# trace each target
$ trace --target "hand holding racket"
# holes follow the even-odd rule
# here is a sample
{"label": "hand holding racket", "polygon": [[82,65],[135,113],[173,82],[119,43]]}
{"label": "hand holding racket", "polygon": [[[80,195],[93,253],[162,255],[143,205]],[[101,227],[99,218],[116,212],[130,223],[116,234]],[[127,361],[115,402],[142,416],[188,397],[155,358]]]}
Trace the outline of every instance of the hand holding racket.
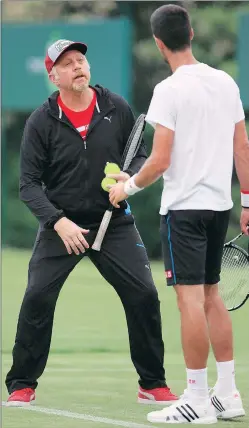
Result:
{"label": "hand holding racket", "polygon": [[109,199],[112,204],[115,208],[119,208],[120,207],[118,203],[126,199],[128,195],[125,193],[124,188],[124,182],[119,182],[119,183],[111,185],[110,187],[115,186],[112,192],[112,189],[110,189],[110,197]]}
{"label": "hand holding racket", "polygon": [[[145,115],[141,114],[136,121],[126,144],[123,155],[121,161],[121,170],[123,171],[127,170],[140,147],[141,146],[143,133],[145,126]],[[94,242],[92,246],[92,250],[100,251],[102,243],[104,237],[112,216],[113,208],[114,208],[112,204],[110,204],[103,217],[98,231]],[[109,178],[108,180],[114,180]]]}
{"label": "hand holding racket", "polygon": [[243,306],[246,301],[249,297],[249,254],[239,246],[234,243],[245,234],[241,233],[238,236],[224,245],[222,260],[221,277],[219,288],[219,292],[225,304],[226,308],[230,311],[236,310]]}

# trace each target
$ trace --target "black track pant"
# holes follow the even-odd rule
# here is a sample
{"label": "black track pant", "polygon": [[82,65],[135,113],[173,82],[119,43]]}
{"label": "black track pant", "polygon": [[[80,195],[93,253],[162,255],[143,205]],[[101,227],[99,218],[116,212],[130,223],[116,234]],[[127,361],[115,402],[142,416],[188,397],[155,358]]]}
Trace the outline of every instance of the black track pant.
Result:
{"label": "black track pant", "polygon": [[[163,366],[164,350],[161,328],[160,305],[157,292],[152,278],[147,254],[140,237],[133,223],[133,217],[129,215],[113,221],[108,230],[100,252],[89,250],[86,253],[104,278],[114,287],[122,302],[125,312],[128,326],[131,358],[140,378],[139,383],[143,388],[148,389],[165,385],[165,375]],[[9,393],[26,387],[37,388],[37,379],[42,375],[46,365],[50,347],[54,314],[57,299],[64,283],[70,273],[83,256],[68,255],[63,242],[54,230],[46,230],[38,233],[29,267],[28,285],[24,297],[20,311],[15,342],[13,350],[13,364],[6,378],[6,383]],[[86,238],[90,246],[93,242],[96,232],[90,232]]]}

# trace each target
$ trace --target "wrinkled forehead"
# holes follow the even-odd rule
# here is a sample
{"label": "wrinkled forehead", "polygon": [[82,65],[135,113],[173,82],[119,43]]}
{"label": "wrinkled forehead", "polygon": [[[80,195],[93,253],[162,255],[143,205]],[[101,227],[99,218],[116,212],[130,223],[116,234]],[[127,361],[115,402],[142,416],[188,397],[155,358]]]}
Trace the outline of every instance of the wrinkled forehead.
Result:
{"label": "wrinkled forehead", "polygon": [[68,49],[60,56],[56,62],[56,65],[59,64],[64,61],[68,59],[82,58],[86,58],[85,55],[81,54],[83,53],[79,51],[74,49]]}

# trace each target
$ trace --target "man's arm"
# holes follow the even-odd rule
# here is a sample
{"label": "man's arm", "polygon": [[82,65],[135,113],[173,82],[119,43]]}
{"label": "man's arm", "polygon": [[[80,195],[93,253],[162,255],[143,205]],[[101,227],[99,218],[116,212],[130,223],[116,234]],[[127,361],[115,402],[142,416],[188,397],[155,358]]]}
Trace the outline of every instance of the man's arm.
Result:
{"label": "man's arm", "polygon": [[46,196],[42,188],[42,180],[47,158],[45,143],[42,139],[35,125],[29,119],[26,124],[23,135],[20,154],[20,199],[25,203],[41,224],[50,225],[63,216],[63,211],[56,209]]}
{"label": "man's arm", "polygon": [[146,118],[146,119],[155,129],[152,151],[150,156],[141,169],[138,174],[137,174],[126,181],[125,185],[118,184],[110,189],[110,202],[116,207],[118,207],[118,202],[124,199],[129,195],[132,195],[153,183],[155,181],[167,170],[170,165],[172,148],[174,139],[176,119],[176,106],[175,101],[176,97],[174,88],[167,84],[163,83],[156,86],[154,92]]}
{"label": "man's arm", "polygon": [[146,118],[146,119],[155,129],[152,152],[138,176],[135,177],[134,181],[135,185],[141,188],[148,186],[158,179],[169,167],[174,136],[176,117],[176,107],[175,100],[176,96],[174,88],[167,84],[163,83],[156,86],[153,95]]}
{"label": "man's arm", "polygon": [[124,199],[142,189],[150,185],[162,176],[162,175],[168,168],[170,166],[171,154],[174,138],[174,131],[161,125],[157,124],[155,128],[152,151],[150,155],[139,172],[124,183],[119,183],[111,187],[110,194],[110,202],[117,208],[119,208],[118,202]]}
{"label": "man's arm", "polygon": [[234,154],[235,166],[241,189],[243,190],[249,191],[249,143],[245,123],[244,119],[235,125],[234,140]]}
{"label": "man's arm", "polygon": [[174,137],[174,131],[159,124],[156,124],[155,131],[153,141],[153,145],[151,154],[144,164],[140,171],[136,176],[134,180],[136,186],[142,188],[146,187],[150,185],[162,176],[163,173],[167,170],[170,165],[171,154]]}
{"label": "man's arm", "polygon": [[62,210],[56,209],[46,196],[42,188],[42,180],[48,159],[46,146],[35,125],[29,119],[25,127],[21,146],[20,161],[21,165],[20,186],[20,198],[28,207],[37,218],[42,225],[53,227],[64,243],[69,255],[73,252],[77,255],[84,252],[89,246],[83,235],[90,232],[80,227],[70,220],[66,218]]}
{"label": "man's arm", "polygon": [[235,166],[240,185],[241,191],[241,200],[243,209],[242,210],[240,222],[242,232],[249,235],[248,227],[249,225],[249,144],[248,137],[244,120],[239,121],[235,126],[234,139],[234,154]]}

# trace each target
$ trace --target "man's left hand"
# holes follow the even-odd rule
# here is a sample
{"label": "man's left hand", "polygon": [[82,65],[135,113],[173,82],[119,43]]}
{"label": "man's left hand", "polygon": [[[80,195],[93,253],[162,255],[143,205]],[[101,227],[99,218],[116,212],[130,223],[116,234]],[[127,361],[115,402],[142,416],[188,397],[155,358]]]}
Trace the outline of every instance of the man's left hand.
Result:
{"label": "man's left hand", "polygon": [[124,182],[121,181],[117,183],[117,184],[109,186],[110,190],[109,195],[109,199],[112,205],[116,208],[120,208],[119,204],[118,206],[118,202],[119,202],[126,199],[128,196],[124,191]]}

